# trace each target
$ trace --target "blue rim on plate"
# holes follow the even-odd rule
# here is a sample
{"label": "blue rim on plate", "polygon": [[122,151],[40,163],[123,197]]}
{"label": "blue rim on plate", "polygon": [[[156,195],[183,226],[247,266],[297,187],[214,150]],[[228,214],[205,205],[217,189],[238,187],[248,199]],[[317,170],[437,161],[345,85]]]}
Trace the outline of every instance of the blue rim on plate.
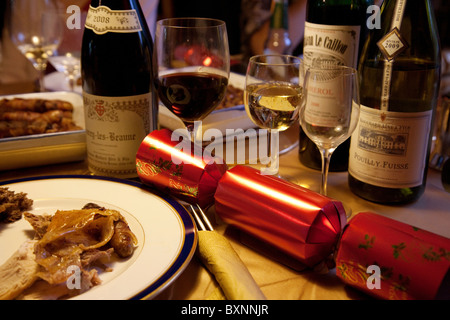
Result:
{"label": "blue rim on plate", "polygon": [[90,175],[49,175],[43,176],[21,178],[0,182],[0,186],[5,185],[23,182],[40,180],[67,179],[76,179],[99,180],[121,183],[144,190],[160,198],[169,204],[176,212],[182,223],[185,233],[185,238],[181,248],[176,258],[170,266],[164,271],[162,275],[155,280],[147,287],[129,298],[129,300],[135,300],[153,298],[175,280],[184,270],[190,262],[195,252],[197,244],[197,233],[194,221],[190,215],[182,205],[173,198],[138,181],[126,180],[118,178]]}

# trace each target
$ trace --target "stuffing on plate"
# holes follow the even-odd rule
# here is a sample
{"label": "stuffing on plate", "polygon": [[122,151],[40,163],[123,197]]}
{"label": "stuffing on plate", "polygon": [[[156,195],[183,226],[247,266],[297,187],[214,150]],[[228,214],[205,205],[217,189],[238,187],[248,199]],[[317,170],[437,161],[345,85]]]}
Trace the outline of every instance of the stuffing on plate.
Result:
{"label": "stuffing on plate", "polygon": [[30,209],[33,203],[33,200],[29,199],[25,193],[15,193],[14,191],[10,191],[7,187],[0,187],[0,223],[10,223],[21,219],[23,212]]}

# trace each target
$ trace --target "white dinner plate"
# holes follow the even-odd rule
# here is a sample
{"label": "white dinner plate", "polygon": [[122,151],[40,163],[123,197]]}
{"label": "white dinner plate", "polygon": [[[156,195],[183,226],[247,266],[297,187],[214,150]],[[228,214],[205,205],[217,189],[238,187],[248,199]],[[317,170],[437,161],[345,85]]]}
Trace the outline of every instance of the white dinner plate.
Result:
{"label": "white dinner plate", "polygon": [[[177,278],[184,270],[193,256],[197,243],[197,235],[194,222],[184,207],[171,198],[149,188],[138,182],[103,177],[66,175],[29,178],[0,183],[11,191],[27,193],[28,197],[34,201],[31,212],[37,214],[53,214],[59,209],[65,210],[80,209],[87,203],[92,202],[110,209],[119,210],[138,239],[138,245],[131,258],[111,262],[112,271],[100,273],[101,284],[72,299],[96,300],[148,299],[153,298]],[[19,247],[25,241],[33,237],[34,232],[27,220],[23,219],[7,224],[0,224],[0,265],[4,263]]]}

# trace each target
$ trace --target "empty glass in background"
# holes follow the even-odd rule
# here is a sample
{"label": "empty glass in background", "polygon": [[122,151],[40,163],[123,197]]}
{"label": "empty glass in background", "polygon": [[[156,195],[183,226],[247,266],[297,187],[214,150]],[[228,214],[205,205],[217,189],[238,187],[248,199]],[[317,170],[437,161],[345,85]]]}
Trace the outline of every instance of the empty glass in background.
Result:
{"label": "empty glass in background", "polygon": [[57,71],[64,74],[70,91],[74,91],[75,89],[76,83],[80,76],[81,72],[81,49],[84,27],[87,13],[85,12],[77,16],[70,14],[61,14],[60,17],[63,22],[62,35],[61,43],[60,44],[54,53],[54,55],[49,57],[49,61]]}
{"label": "empty glass in background", "polygon": [[11,3],[9,19],[10,35],[13,43],[20,51],[33,65],[39,74],[39,91],[45,91],[44,82],[44,76],[48,61],[48,58],[52,56],[57,48],[62,38],[63,22],[60,18],[60,13],[57,2],[53,0],[12,0]]}
{"label": "empty glass in background", "polygon": [[251,57],[248,64],[246,75],[244,95],[244,102],[247,114],[252,121],[260,128],[268,130],[268,156],[270,160],[262,172],[264,174],[277,175],[279,166],[278,132],[288,129],[294,122],[298,120],[298,113],[300,106],[302,92],[301,75],[303,71],[303,64],[301,59],[294,56],[273,54],[275,55],[260,55]]}
{"label": "empty glass in background", "polygon": [[327,195],[327,181],[330,159],[334,150],[343,142],[350,137],[356,127],[359,120],[360,104],[358,80],[358,75],[356,69],[343,66],[330,66],[324,65],[319,68],[311,68],[306,70],[303,88],[304,92],[300,112],[300,124],[306,134],[316,145],[321,153],[322,163],[322,177],[320,191],[321,195]]}

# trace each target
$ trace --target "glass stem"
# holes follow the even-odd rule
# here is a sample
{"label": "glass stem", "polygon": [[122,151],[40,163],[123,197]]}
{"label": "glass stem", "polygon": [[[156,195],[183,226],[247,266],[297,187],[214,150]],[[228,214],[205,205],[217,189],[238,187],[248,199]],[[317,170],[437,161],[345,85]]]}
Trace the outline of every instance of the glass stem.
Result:
{"label": "glass stem", "polygon": [[192,123],[185,123],[188,132],[188,136],[193,147],[192,154],[196,156],[197,157],[202,157],[202,139],[197,139],[197,131],[200,131],[200,128],[195,125],[196,122]]}
{"label": "glass stem", "polygon": [[38,83],[39,89],[38,87],[39,92],[45,92],[44,77],[45,71],[43,70],[39,70],[38,73]]}
{"label": "glass stem", "polygon": [[327,181],[328,177],[329,167],[331,156],[333,152],[336,149],[332,148],[334,149],[321,149],[322,167],[322,177],[320,190],[320,194],[327,196]]}
{"label": "glass stem", "polygon": [[75,80],[73,76],[69,76],[68,81],[69,86],[70,90],[71,91],[73,92],[75,88]]}
{"label": "glass stem", "polygon": [[278,135],[279,133],[277,129],[269,129],[267,136],[267,152],[268,162],[263,170],[263,174],[270,175],[277,175],[279,168],[279,137]]}
{"label": "glass stem", "polygon": [[188,133],[188,136],[191,142],[195,142],[196,136],[195,128],[194,123],[185,123],[186,128]]}

